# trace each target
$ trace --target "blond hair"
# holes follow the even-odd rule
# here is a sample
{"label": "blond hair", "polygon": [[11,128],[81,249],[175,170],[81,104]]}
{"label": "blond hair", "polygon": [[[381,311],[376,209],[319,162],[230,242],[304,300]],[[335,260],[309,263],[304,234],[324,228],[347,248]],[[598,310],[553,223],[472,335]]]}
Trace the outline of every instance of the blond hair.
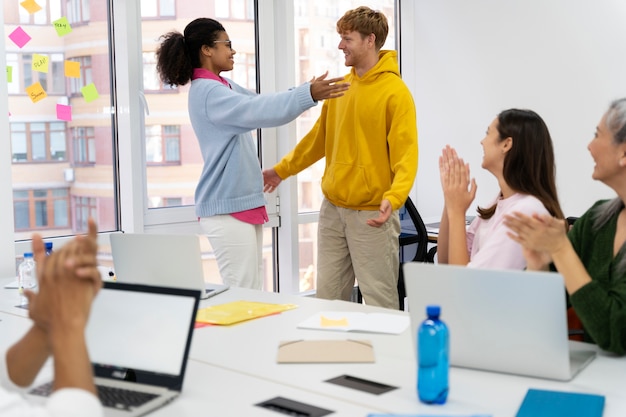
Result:
{"label": "blond hair", "polygon": [[347,11],[338,21],[336,26],[338,34],[355,31],[359,32],[364,38],[371,34],[375,34],[375,45],[377,50],[381,49],[385,42],[388,34],[388,22],[386,16],[381,12],[373,10],[367,6],[362,6],[355,9]]}

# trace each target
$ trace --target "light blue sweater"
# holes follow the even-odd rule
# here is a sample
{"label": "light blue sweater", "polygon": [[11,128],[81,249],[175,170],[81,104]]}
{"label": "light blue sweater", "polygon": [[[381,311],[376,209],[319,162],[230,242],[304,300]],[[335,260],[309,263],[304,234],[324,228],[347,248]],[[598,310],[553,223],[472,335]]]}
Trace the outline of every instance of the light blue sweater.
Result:
{"label": "light blue sweater", "polygon": [[265,205],[262,175],[254,139],[250,131],[260,128],[280,126],[293,120],[303,112],[316,104],[311,95],[309,82],[285,92],[258,95],[228,80],[232,89],[215,80],[199,78],[192,81],[188,98],[188,106],[191,123],[199,143],[204,162],[204,166],[195,193],[196,216],[203,217],[237,212],[259,207]]}

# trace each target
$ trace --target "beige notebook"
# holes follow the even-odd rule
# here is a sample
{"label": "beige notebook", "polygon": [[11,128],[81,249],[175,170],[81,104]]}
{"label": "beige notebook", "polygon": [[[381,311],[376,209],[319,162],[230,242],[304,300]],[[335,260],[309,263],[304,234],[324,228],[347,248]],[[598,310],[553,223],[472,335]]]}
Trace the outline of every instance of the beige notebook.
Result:
{"label": "beige notebook", "polygon": [[371,341],[367,340],[295,340],[280,342],[277,359],[277,363],[371,363],[375,362],[373,347]]}

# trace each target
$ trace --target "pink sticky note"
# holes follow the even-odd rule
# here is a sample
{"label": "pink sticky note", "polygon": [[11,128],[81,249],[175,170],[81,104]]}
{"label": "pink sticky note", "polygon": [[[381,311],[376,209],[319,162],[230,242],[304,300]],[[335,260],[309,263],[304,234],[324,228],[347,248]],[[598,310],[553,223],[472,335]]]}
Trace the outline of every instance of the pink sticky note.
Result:
{"label": "pink sticky note", "polygon": [[31,38],[21,27],[17,27],[10,35],[9,33],[9,38],[20,48],[21,48],[28,43],[31,39]]}
{"label": "pink sticky note", "polygon": [[56,107],[57,119],[67,121],[71,121],[72,119],[72,115],[71,106],[59,104],[57,104]]}

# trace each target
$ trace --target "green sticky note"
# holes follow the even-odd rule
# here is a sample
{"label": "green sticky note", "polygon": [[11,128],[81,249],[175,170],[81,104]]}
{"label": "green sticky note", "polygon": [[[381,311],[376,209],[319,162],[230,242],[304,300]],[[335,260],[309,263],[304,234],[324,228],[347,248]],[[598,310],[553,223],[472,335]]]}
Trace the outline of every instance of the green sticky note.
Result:
{"label": "green sticky note", "polygon": [[12,82],[12,66],[7,66],[6,68],[6,72],[7,82],[10,83]]}
{"label": "green sticky note", "polygon": [[54,21],[53,20],[53,25],[59,37],[65,36],[71,32],[72,32],[72,29],[67,17],[61,17],[61,18]]}
{"label": "green sticky note", "polygon": [[86,102],[91,102],[95,100],[99,97],[99,95],[94,83],[91,83],[81,88],[81,92]]}

